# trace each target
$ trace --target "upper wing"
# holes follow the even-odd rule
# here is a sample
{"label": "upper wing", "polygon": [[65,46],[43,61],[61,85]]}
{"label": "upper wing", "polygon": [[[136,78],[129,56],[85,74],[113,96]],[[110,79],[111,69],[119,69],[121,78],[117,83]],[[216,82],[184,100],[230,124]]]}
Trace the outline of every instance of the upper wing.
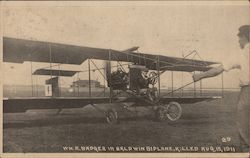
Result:
{"label": "upper wing", "polygon": [[145,65],[148,68],[152,70],[156,70],[159,61],[159,70],[185,71],[191,72],[194,71],[206,71],[210,69],[212,64],[218,64],[215,62],[203,61],[164,56],[162,55],[155,55],[151,54],[137,53],[133,52],[137,47],[123,51],[119,51],[110,49],[106,49],[86,47],[55,43],[36,41],[3,37],[3,62],[10,62],[21,63],[25,61],[42,62],[60,63],[67,64],[76,64],[80,65],[82,63],[87,59],[94,59],[107,60],[118,61],[131,62],[135,64]]}
{"label": "upper wing", "polygon": [[152,70],[157,70],[158,64],[157,64],[159,61],[159,69],[162,70],[181,71],[191,72],[196,71],[206,71],[212,68],[211,65],[215,64],[219,64],[216,62],[204,61],[198,60],[186,59],[182,58],[172,57],[160,55],[156,55],[139,53],[130,53],[132,54],[128,57],[131,58],[132,58],[133,62],[141,65],[145,65],[148,68]]}
{"label": "upper wing", "polygon": [[107,49],[92,48],[69,45],[63,44],[34,41],[29,40],[19,39],[4,37],[3,40],[3,60],[4,62],[8,62],[23,63],[24,61],[43,62],[61,63],[68,64],[80,64],[90,57],[91,55],[92,54],[97,54],[101,55],[98,57],[103,58],[103,54],[107,54]]}
{"label": "upper wing", "polygon": [[47,69],[37,69],[36,71],[31,74],[36,75],[45,75],[58,76],[62,76],[69,77],[74,76],[77,72],[81,72],[80,71],[64,70]]}

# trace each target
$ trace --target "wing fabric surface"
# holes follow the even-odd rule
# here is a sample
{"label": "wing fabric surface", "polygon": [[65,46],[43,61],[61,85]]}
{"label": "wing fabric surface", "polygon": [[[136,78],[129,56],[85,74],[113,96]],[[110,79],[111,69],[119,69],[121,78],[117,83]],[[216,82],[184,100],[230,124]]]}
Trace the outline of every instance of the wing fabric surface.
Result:
{"label": "wing fabric surface", "polygon": [[136,53],[132,51],[128,50],[125,52],[109,49],[94,48],[88,47],[70,45],[46,42],[19,39],[4,37],[3,40],[3,61],[6,62],[23,63],[24,61],[43,62],[59,63],[68,64],[75,64],[79,65],[83,63],[87,59],[111,60],[114,61],[130,62],[136,64],[145,65],[148,69],[155,70],[157,69],[157,62],[159,61],[160,70],[185,71],[189,72],[196,71],[206,71],[211,69],[210,65],[219,63],[213,62],[196,60],[171,57],[161,55],[157,55],[140,53]]}
{"label": "wing fabric surface", "polygon": [[74,76],[77,72],[81,72],[80,71],[64,70],[47,69],[37,69],[34,73],[33,71],[33,75],[47,75],[58,76],[62,76],[69,77]]}
{"label": "wing fabric surface", "polygon": [[3,60],[4,62],[8,62],[23,63],[24,61],[43,62],[59,63],[70,64],[78,64],[78,65],[85,61],[88,57],[89,54],[90,56],[93,52],[94,53],[100,54],[100,58],[102,58],[102,53],[106,51],[105,49],[92,48],[86,47],[82,47],[70,45],[61,44],[44,42],[27,40],[20,39],[8,38],[4,37],[3,42]]}

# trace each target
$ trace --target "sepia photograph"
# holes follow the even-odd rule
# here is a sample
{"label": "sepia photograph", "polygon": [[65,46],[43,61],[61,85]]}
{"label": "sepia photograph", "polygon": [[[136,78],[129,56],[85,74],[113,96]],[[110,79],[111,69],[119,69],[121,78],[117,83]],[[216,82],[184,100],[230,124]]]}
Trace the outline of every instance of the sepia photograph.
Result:
{"label": "sepia photograph", "polygon": [[42,2],[2,1],[0,4],[2,59],[2,145],[3,158],[5,154],[42,153],[76,153],[81,155],[101,153],[140,154],[176,154],[185,153],[185,157],[197,153],[202,155],[217,154],[241,154],[237,157],[249,157],[250,145],[250,75],[249,71],[250,49],[250,14],[249,1],[104,1],[52,1]]}

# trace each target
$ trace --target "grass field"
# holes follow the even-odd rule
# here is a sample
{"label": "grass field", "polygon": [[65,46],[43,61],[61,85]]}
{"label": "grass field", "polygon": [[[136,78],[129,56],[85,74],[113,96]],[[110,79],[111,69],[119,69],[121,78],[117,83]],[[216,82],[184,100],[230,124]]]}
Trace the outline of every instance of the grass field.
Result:
{"label": "grass field", "polygon": [[[125,113],[118,125],[109,125],[105,123],[105,119],[102,113],[89,106],[82,109],[73,109],[63,110],[60,115],[55,115],[56,110],[29,111],[23,114],[4,114],[4,121],[3,140],[4,152],[80,152],[80,150],[64,150],[64,147],[88,147],[86,146],[122,147],[126,148],[131,147],[144,147],[148,146],[165,147],[198,147],[200,152],[202,147],[222,147],[233,148],[232,152],[241,152],[239,144],[237,129],[235,122],[235,115],[237,99],[237,92],[226,92],[225,98],[208,102],[204,102],[193,104],[182,105],[183,111],[182,117],[177,122],[156,122],[152,120],[152,112],[144,108],[137,108],[135,113]],[[212,149],[206,152],[213,152]],[[94,150],[89,152],[96,152]],[[225,139],[228,141],[223,141]]]}

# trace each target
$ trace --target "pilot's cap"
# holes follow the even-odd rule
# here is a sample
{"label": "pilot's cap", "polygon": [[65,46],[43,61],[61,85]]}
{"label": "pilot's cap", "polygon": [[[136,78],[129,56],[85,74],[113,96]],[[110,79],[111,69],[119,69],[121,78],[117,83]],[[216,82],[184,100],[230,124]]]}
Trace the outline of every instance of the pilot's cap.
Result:
{"label": "pilot's cap", "polygon": [[239,33],[237,34],[239,37],[243,37],[244,35],[249,41],[250,31],[250,25],[244,25],[239,28]]}

